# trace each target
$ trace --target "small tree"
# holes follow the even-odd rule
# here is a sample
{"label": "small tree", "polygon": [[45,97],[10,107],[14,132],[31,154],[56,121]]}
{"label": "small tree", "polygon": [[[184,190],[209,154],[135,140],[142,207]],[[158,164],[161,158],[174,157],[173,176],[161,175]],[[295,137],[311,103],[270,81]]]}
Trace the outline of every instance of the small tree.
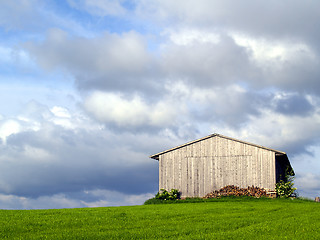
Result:
{"label": "small tree", "polygon": [[294,192],[298,189],[292,186],[295,184],[293,183],[294,179],[294,173],[292,169],[290,170],[287,168],[284,180],[280,180],[276,185],[275,189],[277,194],[277,197],[284,198],[292,197],[296,197],[296,193]]}

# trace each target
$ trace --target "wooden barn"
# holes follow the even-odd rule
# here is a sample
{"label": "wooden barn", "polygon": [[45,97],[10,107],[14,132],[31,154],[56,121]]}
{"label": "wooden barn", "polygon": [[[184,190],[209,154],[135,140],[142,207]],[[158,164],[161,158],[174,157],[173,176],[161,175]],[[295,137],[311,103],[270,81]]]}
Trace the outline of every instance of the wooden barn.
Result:
{"label": "wooden barn", "polygon": [[293,171],[287,156],[285,152],[280,151],[217,134],[213,134],[208,136],[173,148],[150,156],[150,157],[159,161],[159,189],[178,189],[181,193],[181,197],[203,197],[208,193],[228,185],[234,185],[241,188],[245,188],[252,185],[258,187],[263,188],[270,192],[275,191],[275,184],[285,176],[286,168]]}

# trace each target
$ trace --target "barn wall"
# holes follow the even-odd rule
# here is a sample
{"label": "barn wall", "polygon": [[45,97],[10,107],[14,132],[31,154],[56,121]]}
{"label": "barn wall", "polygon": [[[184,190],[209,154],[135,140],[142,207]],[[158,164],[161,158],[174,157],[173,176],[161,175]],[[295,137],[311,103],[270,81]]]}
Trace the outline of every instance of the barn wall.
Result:
{"label": "barn wall", "polygon": [[275,153],[271,151],[228,139],[216,136],[183,147],[166,153],[159,156],[159,189],[164,188],[168,190],[173,188],[178,189],[182,192],[182,197],[202,197],[213,190],[217,190],[227,185],[236,185],[240,187],[245,187],[253,185],[267,189],[274,190],[276,178],[275,173]]}

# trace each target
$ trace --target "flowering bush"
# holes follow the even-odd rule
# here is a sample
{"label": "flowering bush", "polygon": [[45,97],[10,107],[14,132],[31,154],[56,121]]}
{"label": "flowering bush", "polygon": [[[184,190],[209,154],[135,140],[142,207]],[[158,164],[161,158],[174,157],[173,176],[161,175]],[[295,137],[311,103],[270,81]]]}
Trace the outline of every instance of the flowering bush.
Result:
{"label": "flowering bush", "polygon": [[168,191],[164,189],[160,189],[160,191],[156,194],[155,198],[157,199],[166,200],[175,200],[180,198],[180,192],[176,189],[171,189],[171,190],[169,193]]}
{"label": "flowering bush", "polygon": [[278,197],[283,197],[287,198],[296,195],[294,194],[296,189],[296,188],[293,187],[294,183],[290,181],[286,182],[282,180],[276,184],[276,188],[275,189]]}
{"label": "flowering bush", "polygon": [[293,187],[294,183],[293,182],[294,178],[294,174],[293,171],[288,171],[287,169],[286,173],[285,180],[280,180],[276,185],[275,189],[278,197],[282,198],[295,197],[296,195],[295,190],[297,190],[297,188]]}

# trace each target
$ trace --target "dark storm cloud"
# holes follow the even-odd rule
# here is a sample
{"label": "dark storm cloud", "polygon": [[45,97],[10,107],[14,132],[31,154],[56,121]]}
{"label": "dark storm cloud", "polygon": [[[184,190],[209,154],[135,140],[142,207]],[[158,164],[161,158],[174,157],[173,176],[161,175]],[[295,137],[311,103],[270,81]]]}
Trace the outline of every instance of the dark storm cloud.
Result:
{"label": "dark storm cloud", "polygon": [[314,106],[312,106],[308,100],[303,96],[295,94],[291,94],[291,95],[284,96],[280,98],[275,100],[275,110],[280,113],[288,115],[302,115],[306,116],[310,114],[310,112],[314,110]]}
{"label": "dark storm cloud", "polygon": [[1,145],[1,149],[2,155],[0,159],[1,165],[0,189],[1,193],[30,197],[37,197],[45,195],[52,195],[64,192],[76,192],[98,188],[112,190],[126,194],[139,194],[148,192],[152,192],[156,189],[157,173],[156,166],[157,162],[148,159],[148,153],[140,152],[138,148],[130,149],[130,143],[126,146],[116,142],[107,136],[96,132],[77,131],[65,130],[56,126],[47,126],[46,129],[35,132],[23,132],[10,136],[7,141],[7,145]]}
{"label": "dark storm cloud", "polygon": [[[319,131],[318,128],[315,133],[310,132],[305,136],[301,136],[296,139],[292,140],[289,139],[284,142],[283,145],[282,150],[288,153],[289,157],[293,157],[303,153],[306,154],[311,154],[311,152],[309,150],[309,146],[311,146],[319,142],[320,138],[317,136]],[[302,160],[301,158],[300,161]]]}

